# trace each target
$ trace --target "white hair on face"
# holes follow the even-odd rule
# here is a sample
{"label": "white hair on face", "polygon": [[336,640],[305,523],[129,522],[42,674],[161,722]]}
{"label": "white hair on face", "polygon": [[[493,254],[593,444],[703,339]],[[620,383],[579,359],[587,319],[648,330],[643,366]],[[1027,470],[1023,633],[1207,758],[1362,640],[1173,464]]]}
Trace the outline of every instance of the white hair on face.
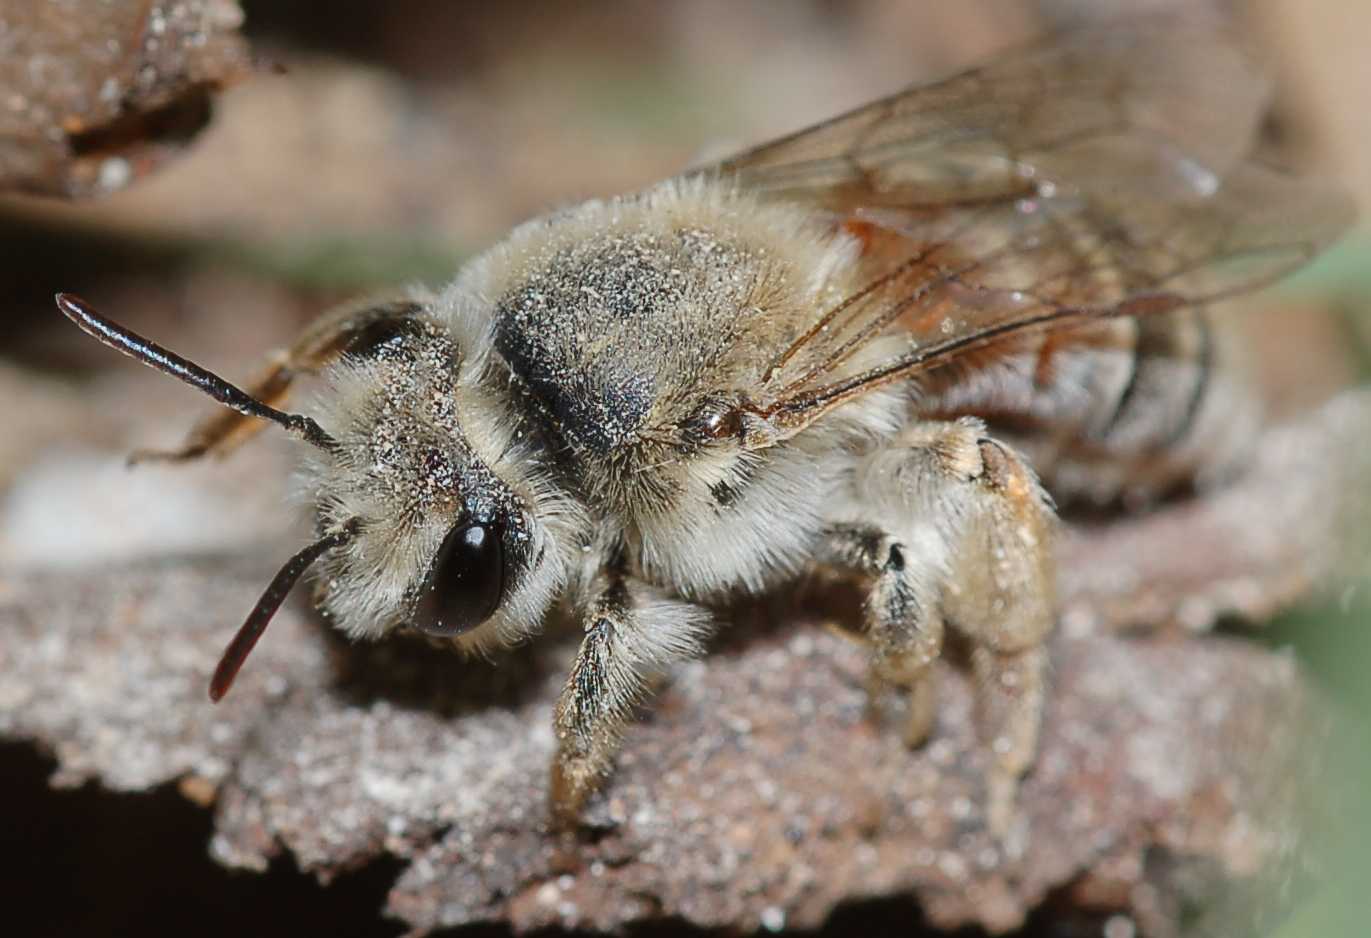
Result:
{"label": "white hair on face", "polygon": [[463,332],[479,349],[474,359],[441,328],[427,338],[420,355],[435,348],[450,355],[444,362],[403,363],[347,356],[325,372],[327,386],[313,409],[339,442],[336,452],[307,453],[298,488],[302,497],[332,520],[361,519],[360,531],[348,544],[322,559],[317,570],[323,610],[352,638],[379,639],[406,620],[414,594],[459,514],[462,491],[441,491],[430,497],[431,475],[423,463],[426,453],[439,452],[482,480],[481,491],[493,493],[521,533],[524,562],[516,566],[502,602],[490,620],[453,641],[470,652],[517,643],[537,630],[546,612],[567,584],[589,525],[583,510],[553,482],[532,445],[519,437],[519,421],[498,389],[477,329]]}

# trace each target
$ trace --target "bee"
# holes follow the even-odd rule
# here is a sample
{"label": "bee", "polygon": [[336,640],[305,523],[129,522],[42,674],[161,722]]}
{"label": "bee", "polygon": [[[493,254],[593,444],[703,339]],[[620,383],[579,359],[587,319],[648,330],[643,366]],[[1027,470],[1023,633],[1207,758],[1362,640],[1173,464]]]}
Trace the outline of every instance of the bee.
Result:
{"label": "bee", "polygon": [[[967,641],[987,748],[986,817],[994,830],[1009,830],[1017,784],[1033,762],[1047,689],[1047,639],[1054,624],[1054,497],[1104,503],[1155,498],[1239,467],[1257,410],[1226,358],[1212,308],[1274,282],[1316,256],[1350,220],[1344,198],[1266,166],[1253,152],[1264,87],[1243,46],[1220,24],[1161,19],[1082,29],[935,84],[909,89],[798,133],[628,195],[590,201],[525,223],[467,265],[447,287],[352,304],[322,316],[245,390],[105,318],[76,296],[58,294],[60,311],[98,340],[204,392],[228,408],[199,423],[170,461],[223,454],[269,421],[308,443],[301,472],[318,539],[285,562],[226,649],[209,687],[219,701],[293,585],[313,567],[321,613],[353,639],[377,640],[406,629],[471,652],[531,639],[555,607],[574,615],[584,634],[553,716],[557,743],[549,790],[554,821],[572,828],[611,769],[624,725],[657,677],[702,652],[724,600],[774,591],[817,567],[855,575],[868,584],[863,614],[874,685],[910,694],[905,739],[920,744],[936,726],[934,667],[950,629]],[[318,375],[324,388],[308,415],[278,409],[300,377]]]}

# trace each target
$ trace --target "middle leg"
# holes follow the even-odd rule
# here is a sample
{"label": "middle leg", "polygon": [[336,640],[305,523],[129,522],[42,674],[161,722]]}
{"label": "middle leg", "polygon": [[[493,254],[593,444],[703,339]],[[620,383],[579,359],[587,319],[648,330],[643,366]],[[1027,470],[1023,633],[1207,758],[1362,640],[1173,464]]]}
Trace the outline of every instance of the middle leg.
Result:
{"label": "middle leg", "polygon": [[865,632],[873,648],[868,685],[874,702],[888,687],[904,687],[909,692],[909,714],[903,735],[911,748],[922,744],[930,734],[936,715],[936,691],[934,663],[941,654],[944,636],[939,597],[938,565],[930,563],[926,550],[921,556],[911,552],[911,545],[873,523],[847,522],[830,526],[821,544],[820,562],[865,575],[873,581],[864,603]]}

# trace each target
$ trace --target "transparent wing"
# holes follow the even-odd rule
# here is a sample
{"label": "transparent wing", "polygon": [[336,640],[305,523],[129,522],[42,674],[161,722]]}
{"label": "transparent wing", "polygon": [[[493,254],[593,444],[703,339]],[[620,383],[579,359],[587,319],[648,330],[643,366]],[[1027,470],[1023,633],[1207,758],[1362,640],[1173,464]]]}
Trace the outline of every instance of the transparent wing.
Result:
{"label": "transparent wing", "polygon": [[[1249,154],[1267,89],[1246,51],[1221,24],[1192,17],[1168,17],[1082,30],[939,83],[901,93],[706,169],[766,198],[811,205],[863,243],[859,287],[823,315],[771,364],[765,395],[768,408],[813,415],[872,386],[947,362],[957,355],[1031,329],[1059,328],[1101,317],[1160,313],[1234,296],[1275,281],[1311,258],[1340,233],[1352,217],[1347,199],[1259,164]],[[891,360],[839,377],[839,368],[874,338],[898,325],[909,338],[908,348]]]}

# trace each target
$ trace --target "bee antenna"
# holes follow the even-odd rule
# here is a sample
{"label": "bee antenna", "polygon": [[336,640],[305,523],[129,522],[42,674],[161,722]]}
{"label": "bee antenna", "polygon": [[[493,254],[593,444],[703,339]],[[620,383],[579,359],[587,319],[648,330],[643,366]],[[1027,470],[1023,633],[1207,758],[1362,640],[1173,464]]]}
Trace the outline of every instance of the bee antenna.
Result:
{"label": "bee antenna", "polygon": [[271,407],[215,374],[102,316],[83,300],[69,293],[58,293],[55,298],[58,308],[84,332],[108,346],[205,393],[227,407],[249,416],[270,420],[315,446],[328,450],[336,449],[336,441],[308,416],[283,412]]}
{"label": "bee antenna", "polygon": [[277,573],[223,653],[211,679],[209,690],[210,699],[217,703],[228,691],[248,656],[289,593],[307,569],[321,556],[328,551],[346,544],[354,537],[359,523],[354,519],[339,530],[325,536],[292,556]]}

